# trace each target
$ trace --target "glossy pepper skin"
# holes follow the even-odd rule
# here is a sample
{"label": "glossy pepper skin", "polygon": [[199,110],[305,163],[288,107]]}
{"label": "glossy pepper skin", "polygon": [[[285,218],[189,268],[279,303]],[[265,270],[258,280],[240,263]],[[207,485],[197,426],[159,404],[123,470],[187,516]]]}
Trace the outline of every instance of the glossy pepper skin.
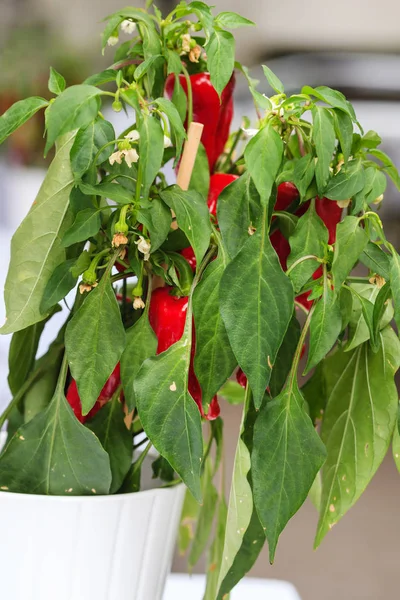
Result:
{"label": "glossy pepper skin", "polygon": [[120,364],[119,362],[110,376],[103,388],[96,403],[87,415],[82,415],[82,406],[77,387],[76,381],[73,378],[67,390],[66,398],[78,420],[82,423],[84,423],[91,418],[109,401],[110,401],[120,385]]}
{"label": "glossy pepper skin", "polygon": [[[237,175],[221,173],[217,173],[210,176],[210,184],[207,202],[210,214],[216,217],[217,213],[217,202],[221,193],[229,184],[238,179]],[[182,250],[181,253],[195,272],[196,269],[196,259],[192,248],[189,247]]]}
{"label": "glossy pepper skin", "polygon": [[[158,339],[157,354],[165,351],[182,337],[185,325],[188,303],[188,297],[179,297],[171,295],[171,287],[162,287],[153,291],[150,304],[149,313],[149,321]],[[202,416],[208,420],[212,420],[218,417],[220,411],[216,395],[210,404],[208,415],[204,414],[202,403],[202,395],[201,388],[195,375],[193,364],[195,349],[195,339],[192,345],[188,387],[189,391],[196,403]]]}
{"label": "glossy pepper skin", "polygon": [[[211,82],[209,73],[199,73],[190,76],[193,98],[193,120],[204,125],[203,133],[201,139],[206,151],[209,163],[211,173],[213,172],[217,159],[222,154],[229,136],[230,127],[233,116],[233,95],[235,84],[235,78],[233,74],[231,78],[221,95],[221,101]],[[175,75],[171,74],[167,79],[165,89],[167,97],[171,99],[173,94],[175,81]],[[180,83],[187,96],[187,83],[184,75],[180,75]]]}

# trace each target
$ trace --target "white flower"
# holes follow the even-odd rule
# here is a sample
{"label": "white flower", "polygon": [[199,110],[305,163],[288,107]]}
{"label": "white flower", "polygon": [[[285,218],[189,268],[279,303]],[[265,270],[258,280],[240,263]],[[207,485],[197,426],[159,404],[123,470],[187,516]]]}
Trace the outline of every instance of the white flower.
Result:
{"label": "white flower", "polygon": [[121,165],[123,157],[123,153],[120,151],[116,151],[118,152],[114,152],[109,158],[109,163],[112,165],[116,162]]}
{"label": "white flower", "polygon": [[119,40],[118,36],[113,35],[108,38],[107,45],[113,47],[111,46],[116,46],[114,45],[118,44]]}
{"label": "white flower", "polygon": [[136,23],[130,20],[126,19],[121,24],[121,29],[124,33],[128,34],[132,34],[136,29]]}
{"label": "white flower", "polygon": [[191,49],[191,44],[190,46],[191,38],[190,34],[184,34],[181,36],[182,42],[182,48],[183,52],[189,53]]}
{"label": "white flower", "polygon": [[145,308],[145,304],[143,301],[141,297],[135,297],[133,302],[133,306],[134,310],[143,309]]}
{"label": "white flower", "polygon": [[131,131],[126,135],[124,136],[125,138],[132,142],[139,140],[140,136],[139,132],[135,129]]}
{"label": "white flower", "polygon": [[166,135],[164,135],[164,148],[168,148],[172,146],[172,143],[170,137]]}
{"label": "white flower", "polygon": [[128,167],[131,167],[132,163],[136,163],[140,157],[135,149],[131,148],[130,150],[124,150],[122,151],[124,155],[125,159],[126,164],[127,162]]}
{"label": "white flower", "polygon": [[135,245],[136,243],[138,247],[138,249],[143,255],[144,253],[144,261],[148,261],[150,257],[151,246],[150,241],[145,239],[143,236],[139,236],[139,240],[135,241]]}
{"label": "white flower", "polygon": [[121,164],[124,157],[126,164],[127,162],[128,167],[131,167],[132,163],[137,163],[139,156],[136,150],[131,148],[132,149],[126,149],[119,151],[113,153],[109,158],[109,162],[112,166],[116,162]]}
{"label": "white flower", "polygon": [[249,137],[253,137],[258,134],[259,130],[260,129],[248,129],[242,128],[243,132]]}

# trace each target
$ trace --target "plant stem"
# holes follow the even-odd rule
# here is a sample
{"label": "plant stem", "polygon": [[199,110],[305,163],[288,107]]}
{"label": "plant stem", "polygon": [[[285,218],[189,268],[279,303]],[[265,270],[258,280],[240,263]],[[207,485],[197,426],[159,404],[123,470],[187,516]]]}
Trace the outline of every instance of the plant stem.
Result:
{"label": "plant stem", "polygon": [[323,259],[319,259],[317,256],[313,255],[306,255],[296,260],[287,270],[285,274],[288,276],[291,271],[297,266],[303,262],[310,259],[315,260],[319,262]]}
{"label": "plant stem", "polygon": [[31,386],[40,376],[45,370],[40,366],[37,370],[30,374],[30,375],[22,385],[15,396],[14,396],[9,404],[3,412],[0,417],[0,431],[11,412],[13,408],[17,406]]}
{"label": "plant stem", "polygon": [[187,85],[188,110],[187,127],[188,130],[190,126],[190,125],[193,120],[193,97],[192,86],[189,73],[188,72],[185,66],[182,63],[182,69]]}

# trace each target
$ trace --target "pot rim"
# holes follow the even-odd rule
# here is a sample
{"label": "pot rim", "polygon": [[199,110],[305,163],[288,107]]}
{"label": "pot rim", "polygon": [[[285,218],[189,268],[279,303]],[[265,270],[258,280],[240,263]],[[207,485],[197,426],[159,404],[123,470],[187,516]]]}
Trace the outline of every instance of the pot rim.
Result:
{"label": "pot rim", "polygon": [[7,497],[11,500],[17,498],[29,501],[29,499],[38,499],[38,501],[49,502],[55,501],[72,503],[83,502],[115,502],[121,499],[131,499],[134,497],[138,497],[142,498],[146,496],[149,497],[161,494],[171,494],[177,490],[181,491],[184,486],[183,482],[164,488],[156,488],[137,492],[102,495],[73,495],[69,496],[65,495],[54,495],[36,494],[17,492],[9,492],[6,490],[0,490],[0,504],[2,499]]}

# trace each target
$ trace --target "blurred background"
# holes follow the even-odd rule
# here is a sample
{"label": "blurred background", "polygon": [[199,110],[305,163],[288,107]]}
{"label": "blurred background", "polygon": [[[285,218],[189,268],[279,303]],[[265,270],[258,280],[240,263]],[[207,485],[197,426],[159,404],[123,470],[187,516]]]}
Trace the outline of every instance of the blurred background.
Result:
{"label": "blurred background", "polygon": [[[384,149],[400,166],[400,3],[395,0],[381,0],[372,4],[361,0],[319,0],[274,2],[270,0],[214,0],[217,11],[234,10],[255,21],[258,28],[237,30],[237,58],[250,67],[265,63],[278,74],[290,94],[303,85],[327,85],[343,91],[355,105],[357,115],[365,130],[374,129],[382,136]],[[400,495],[400,478],[389,455],[365,494],[354,508],[329,534],[317,552],[312,550],[317,514],[308,501],[290,523],[281,540],[275,565],[269,566],[266,547],[251,573],[255,576],[290,580],[297,586],[303,600],[379,600],[398,597],[398,568],[400,529],[399,501]],[[27,95],[46,95],[49,66],[53,66],[65,76],[69,85],[80,82],[91,72],[105,68],[112,62],[112,51],[101,57],[100,48],[101,18],[119,8],[119,3],[112,0],[0,0],[0,115],[12,103]],[[0,287],[3,287],[8,262],[10,237],[31,204],[40,185],[46,165],[42,156],[43,121],[38,117],[14,135],[0,153]],[[400,196],[389,184],[381,212],[390,241],[400,247]],[[229,467],[232,463],[239,426],[240,407],[224,406],[225,430]],[[8,337],[0,339],[0,411],[10,398],[6,382]],[[240,124],[239,115],[255,116],[244,82],[239,80],[236,97],[236,127]],[[171,0],[158,0],[157,7],[169,11],[175,3]],[[185,571],[183,558],[175,557],[174,570]],[[52,324],[43,345],[52,339],[56,324]],[[4,305],[0,302],[0,322],[4,321]],[[252,75],[263,79],[256,67]]]}

